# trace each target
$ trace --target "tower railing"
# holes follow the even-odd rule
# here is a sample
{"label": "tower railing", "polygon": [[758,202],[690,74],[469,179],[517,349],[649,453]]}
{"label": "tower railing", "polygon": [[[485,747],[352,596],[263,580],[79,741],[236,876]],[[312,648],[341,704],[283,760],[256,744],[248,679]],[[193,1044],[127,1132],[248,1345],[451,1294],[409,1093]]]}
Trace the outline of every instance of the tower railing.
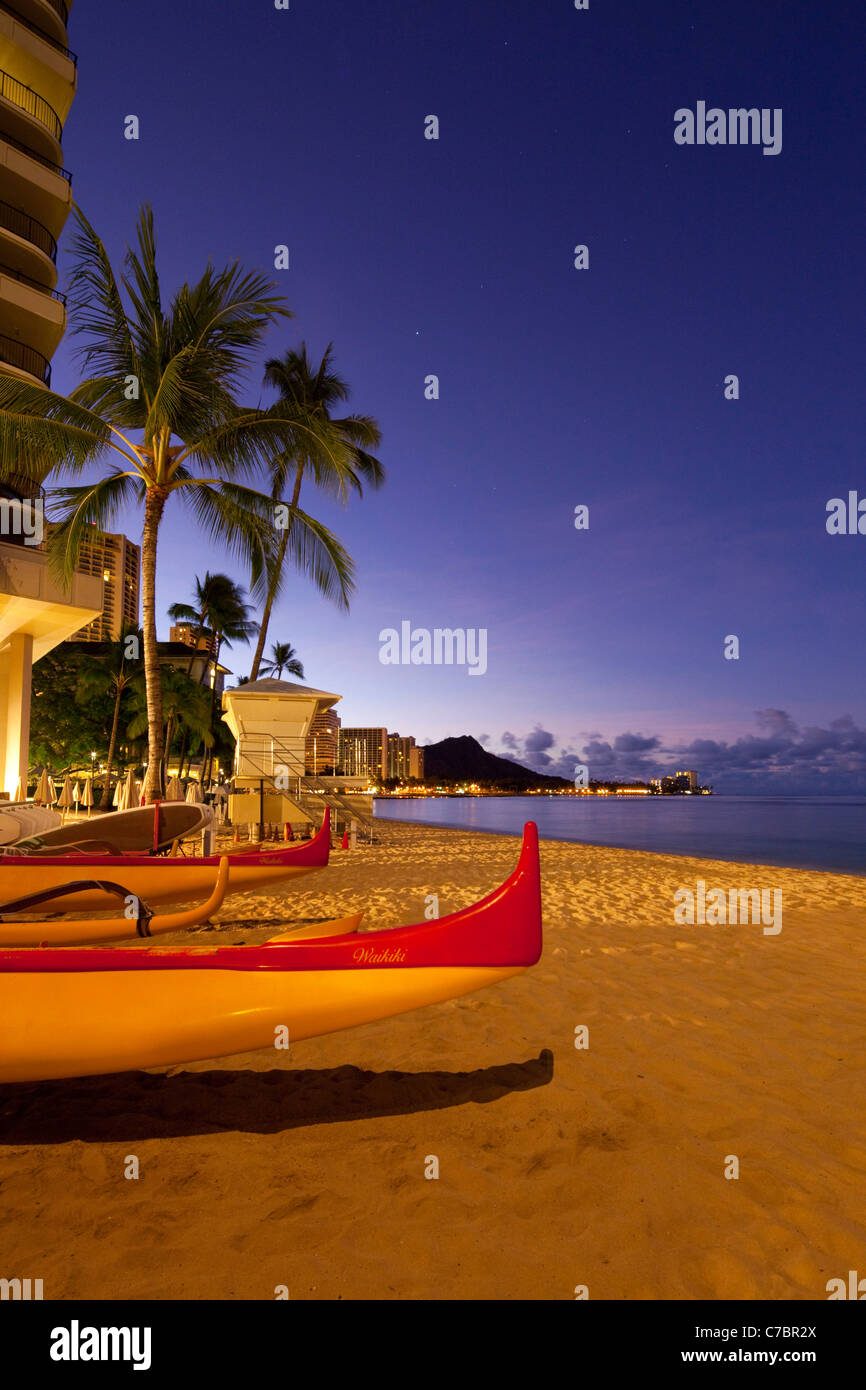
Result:
{"label": "tower railing", "polygon": [[353,820],[363,826],[371,838],[373,827],[373,818],[353,805],[349,799],[333,787],[329,787],[321,774],[307,772],[305,764],[289,746],[270,736],[262,735],[256,738],[245,737],[239,742],[236,757],[236,776],[244,780],[254,779],[293,800],[307,812],[325,805],[330,806],[335,823],[341,820],[347,829]]}

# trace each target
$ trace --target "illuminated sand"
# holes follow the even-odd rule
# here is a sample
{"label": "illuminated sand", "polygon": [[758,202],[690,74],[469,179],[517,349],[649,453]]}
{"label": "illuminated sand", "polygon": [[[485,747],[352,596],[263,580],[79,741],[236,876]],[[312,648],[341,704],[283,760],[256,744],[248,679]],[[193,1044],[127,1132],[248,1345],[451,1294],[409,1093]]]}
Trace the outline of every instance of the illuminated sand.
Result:
{"label": "illuminated sand", "polygon": [[[702,1298],[824,1299],[828,1279],[866,1272],[864,1048],[866,881],[843,876],[723,864],[548,842],[542,846],[546,949],[539,967],[486,993],[294,1047],[157,1072],[0,1089],[0,1194],[4,1215],[0,1276],[43,1278],[45,1298],[270,1298],[284,1284],[293,1298],[573,1298],[576,1285],[587,1285],[591,1299]],[[385,823],[380,844],[333,856],[330,868],[282,896],[234,898],[195,943],[259,942],[285,920],[333,917],[365,905],[372,928],[423,919],[426,894],[438,893],[441,914],[474,901],[503,879],[516,861],[517,839]],[[782,889],[783,931],[765,936],[760,925],[675,926],[672,895],[702,879],[713,887]],[[124,1160],[134,1153],[141,1163],[138,1181],[124,1179]],[[577,1025],[589,1026],[589,1050],[573,1047]],[[440,1179],[424,1178],[426,1156],[438,1156]],[[739,1180],[724,1177],[728,1155],[739,1157]]]}

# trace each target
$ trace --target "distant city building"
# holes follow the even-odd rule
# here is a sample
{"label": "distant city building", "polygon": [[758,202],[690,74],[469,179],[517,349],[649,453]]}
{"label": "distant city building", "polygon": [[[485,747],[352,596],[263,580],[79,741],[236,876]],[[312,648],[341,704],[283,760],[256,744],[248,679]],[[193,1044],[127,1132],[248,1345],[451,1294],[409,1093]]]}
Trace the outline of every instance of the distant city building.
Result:
{"label": "distant city building", "polygon": [[700,794],[708,789],[702,788],[699,783],[697,770],[680,770],[676,774],[650,780],[650,791],[655,794],[676,794],[689,793]]}
{"label": "distant city building", "polygon": [[122,535],[95,531],[83,540],[76,568],[77,573],[98,578],[102,584],[102,611],[99,617],[75,634],[71,640],[78,642],[100,642],[118,640],[124,628],[139,628],[140,547]]}
{"label": "distant city building", "polygon": [[409,777],[421,781],[424,779],[424,749],[414,746],[410,749],[409,758]]}
{"label": "distant city building", "polygon": [[342,776],[365,776],[374,781],[384,781],[388,776],[388,732],[386,728],[364,727],[344,727],[339,730],[339,766]]}
{"label": "distant city building", "polygon": [[388,777],[407,780],[414,775],[411,770],[412,754],[415,747],[415,738],[410,736],[403,737],[396,733],[388,735]]}
{"label": "distant city building", "polygon": [[340,718],[333,709],[325,709],[318,712],[313,718],[305,743],[305,764],[307,772],[322,775],[335,773],[339,763]]}
{"label": "distant city building", "polygon": [[200,630],[189,623],[174,624],[170,629],[169,640],[173,643],[181,643],[189,647],[196,647],[212,654],[216,652],[216,635],[209,629],[204,627]]}

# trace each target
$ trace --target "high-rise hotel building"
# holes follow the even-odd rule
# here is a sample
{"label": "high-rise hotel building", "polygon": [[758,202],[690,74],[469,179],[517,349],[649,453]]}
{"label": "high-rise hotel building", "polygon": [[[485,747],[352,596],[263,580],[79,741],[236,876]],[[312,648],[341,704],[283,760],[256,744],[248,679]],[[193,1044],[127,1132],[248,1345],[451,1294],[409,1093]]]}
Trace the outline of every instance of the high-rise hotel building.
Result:
{"label": "high-rise hotel building", "polygon": [[422,780],[424,775],[424,758],[423,749],[416,748],[414,736],[403,737],[396,733],[388,735],[388,777],[403,780],[415,779]]}
{"label": "high-rise hotel building", "polygon": [[63,0],[4,0],[0,5],[0,280],[0,362],[7,372],[50,385],[50,360],[63,335],[66,320],[65,299],[57,290],[57,241],[71,207],[71,176],[63,167],[61,141],[63,126],[76,91],[76,59],[67,46],[68,4]]}
{"label": "high-rise hotel building", "polygon": [[[62,337],[66,321],[64,298],[57,290],[57,241],[71,207],[70,175],[64,170],[60,136],[76,90],[76,61],[66,42],[67,3],[61,0],[0,0],[0,370],[29,384],[50,385],[50,360]],[[49,572],[44,549],[0,528],[0,795],[22,796],[27,782],[32,663],[100,615],[102,589],[95,575],[76,573],[69,588],[60,588]],[[0,495],[6,503],[36,498],[39,485],[16,474],[13,460],[4,459]]]}
{"label": "high-rise hotel building", "polygon": [[140,547],[122,534],[103,533],[94,530],[93,535],[84,539],[76,566],[77,572],[97,577],[102,583],[102,614],[78,632],[72,640],[99,642],[117,640],[124,630],[137,629],[139,625]]}
{"label": "high-rise hotel building", "polygon": [[386,728],[363,727],[342,727],[339,732],[339,762],[341,774],[348,776],[367,776],[373,781],[384,781],[388,775],[388,732]]}
{"label": "high-rise hotel building", "polygon": [[305,742],[305,763],[307,772],[320,775],[336,773],[339,763],[340,718],[333,709],[321,710],[313,718]]}

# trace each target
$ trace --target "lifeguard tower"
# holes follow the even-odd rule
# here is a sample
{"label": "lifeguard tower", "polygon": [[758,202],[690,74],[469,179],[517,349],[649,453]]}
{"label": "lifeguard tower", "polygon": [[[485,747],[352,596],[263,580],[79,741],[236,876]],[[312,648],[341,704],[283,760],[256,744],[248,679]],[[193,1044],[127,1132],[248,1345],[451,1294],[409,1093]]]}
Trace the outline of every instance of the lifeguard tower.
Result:
{"label": "lifeguard tower", "polygon": [[234,771],[234,793],[229,799],[229,815],[234,824],[258,825],[261,838],[265,825],[291,823],[292,827],[321,822],[325,804],[331,807],[334,830],[341,820],[347,827],[353,819],[370,828],[372,823],[370,798],[347,798],[340,789],[340,779],[307,772],[306,761],[307,740],[317,715],[331,709],[342,696],[274,678],[263,678],[223,692],[223,718],[236,740]]}

